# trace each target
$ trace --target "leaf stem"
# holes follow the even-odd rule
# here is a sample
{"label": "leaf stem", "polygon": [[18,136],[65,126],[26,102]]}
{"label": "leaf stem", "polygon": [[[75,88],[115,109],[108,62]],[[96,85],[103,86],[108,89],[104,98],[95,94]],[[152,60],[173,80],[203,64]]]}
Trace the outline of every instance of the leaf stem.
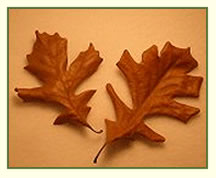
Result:
{"label": "leaf stem", "polygon": [[100,149],[94,159],[93,162],[95,165],[97,162],[97,160],[103,150],[107,144],[108,143],[104,143],[104,144]]}
{"label": "leaf stem", "polygon": [[86,125],[88,128],[94,132],[99,134],[103,132],[103,130],[101,129],[98,131],[94,129],[94,128],[89,125]]}

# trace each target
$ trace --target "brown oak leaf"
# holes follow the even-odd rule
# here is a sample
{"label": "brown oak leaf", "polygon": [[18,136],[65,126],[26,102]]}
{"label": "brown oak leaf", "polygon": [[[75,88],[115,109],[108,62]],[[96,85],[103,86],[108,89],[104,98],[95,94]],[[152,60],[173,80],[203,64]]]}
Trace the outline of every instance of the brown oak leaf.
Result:
{"label": "brown oak leaf", "polygon": [[51,35],[44,33],[40,34],[37,30],[36,33],[36,40],[33,46],[32,52],[27,57],[28,65],[23,68],[28,71],[40,80],[44,84],[40,87],[32,88],[29,89],[25,88],[15,88],[15,91],[18,92],[18,96],[26,102],[37,100],[48,102],[53,102],[62,105],[65,109],[55,120],[54,124],[73,123],[78,123],[89,128],[93,131],[100,134],[102,130],[98,131],[94,130],[88,123],[86,118],[91,108],[87,104],[90,99],[97,90],[88,90],[76,95],[75,91],[80,83],[84,80],[90,76],[95,72],[102,61],[102,58],[99,57],[99,52],[95,50],[91,43],[86,51],[80,53],[67,69],[67,65],[68,61],[67,56],[67,39],[60,37],[58,33]]}
{"label": "brown oak leaf", "polygon": [[200,110],[197,108],[182,104],[174,100],[175,97],[198,97],[202,81],[202,77],[193,76],[186,74],[196,68],[198,64],[196,60],[192,56],[190,52],[190,48],[184,49],[175,47],[168,41],[163,48],[159,57],[157,47],[154,45],[142,54],[142,60],[139,64],[135,62],[127,50],[125,50],[120,60],[117,64],[118,68],[123,72],[127,80],[132,98],[133,108],[130,108],[122,102],[115,92],[111,84],[107,84],[106,88],[112,100],[116,114],[117,121],[105,120],[107,132],[106,133],[106,141],[99,151],[94,160],[94,163],[96,163],[99,155],[106,145],[108,145],[117,140],[122,138],[133,137],[136,133],[154,142],[164,142],[165,138],[148,127],[143,121],[147,116],[160,115],[164,115],[176,118],[181,121],[186,123],[191,117],[197,114]]}

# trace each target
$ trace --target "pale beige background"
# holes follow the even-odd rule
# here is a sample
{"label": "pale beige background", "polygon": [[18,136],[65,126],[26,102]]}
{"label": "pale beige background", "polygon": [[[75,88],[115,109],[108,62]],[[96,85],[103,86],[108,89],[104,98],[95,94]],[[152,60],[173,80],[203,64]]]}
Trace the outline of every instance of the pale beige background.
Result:
{"label": "pale beige background", "polygon": [[[9,17],[9,111],[9,164],[11,168],[20,166],[29,167],[48,167],[99,166],[108,167],[112,166],[163,167],[171,167],[206,166],[206,96],[205,92],[206,80],[205,75],[206,71],[206,31],[205,10],[81,10],[9,10]],[[171,118],[163,117],[151,118],[146,121],[154,130],[166,137],[166,143],[159,145],[150,143],[143,140],[137,140],[133,142],[120,142],[105,150],[99,159],[97,165],[93,165],[92,161],[98,150],[105,140],[105,134],[97,135],[87,129],[81,129],[71,126],[55,126],[51,124],[59,113],[60,109],[54,106],[37,103],[23,103],[14,91],[14,87],[32,87],[41,85],[35,78],[22,68],[26,65],[26,54],[30,53],[35,39],[34,30],[51,33],[57,32],[68,39],[68,55],[71,62],[79,52],[87,49],[89,43],[92,42],[104,60],[98,71],[81,85],[76,93],[88,89],[96,88],[97,92],[88,103],[92,108],[87,120],[96,128],[105,128],[104,118],[115,120],[115,115],[111,101],[105,90],[105,84],[108,82],[112,83],[117,92],[124,102],[131,106],[131,99],[126,81],[114,63],[119,60],[123,50],[127,48],[136,61],[140,61],[142,52],[155,43],[161,49],[167,40],[179,47],[191,47],[193,56],[199,63],[199,67],[190,73],[205,77],[201,89],[201,93],[199,99],[178,99],[183,102],[200,108],[201,112],[186,124]]]}

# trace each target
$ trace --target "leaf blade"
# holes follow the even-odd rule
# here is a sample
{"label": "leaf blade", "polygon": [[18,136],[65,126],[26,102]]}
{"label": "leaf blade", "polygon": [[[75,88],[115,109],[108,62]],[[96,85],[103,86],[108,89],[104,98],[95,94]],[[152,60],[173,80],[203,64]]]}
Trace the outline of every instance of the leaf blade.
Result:
{"label": "leaf blade", "polygon": [[160,56],[158,56],[158,51],[155,45],[143,52],[142,56],[142,60],[139,64],[135,62],[128,51],[124,51],[122,56],[117,64],[118,67],[126,77],[132,98],[133,106],[129,114],[128,110],[122,102],[116,93],[108,91],[113,102],[114,108],[116,113],[117,121],[111,121],[106,119],[105,121],[107,128],[107,135],[105,144],[110,143],[114,141],[128,136],[132,137],[136,132],[154,142],[164,142],[165,138],[148,127],[143,121],[147,116],[160,115],[165,115],[176,118],[183,122],[187,122],[192,117],[200,112],[200,109],[179,103],[174,100],[175,97],[198,97],[203,79],[202,77],[197,77],[186,74],[198,66],[197,61],[192,56],[190,52],[190,48],[182,49],[184,48],[178,48],[174,46],[169,42],[167,42],[161,51]]}
{"label": "leaf blade", "polygon": [[40,34],[37,30],[36,33],[36,40],[33,46],[33,49],[30,55],[27,56],[28,65],[24,68],[33,74],[33,75],[43,82],[42,86],[40,87],[28,89],[29,88],[16,88],[15,91],[18,92],[18,96],[25,101],[30,101],[39,100],[41,101],[58,103],[64,107],[65,111],[60,114],[55,120],[54,124],[72,123],[71,120],[76,121],[96,132],[87,122],[87,116],[91,108],[87,104],[91,97],[92,97],[96,90],[89,90],[85,91],[78,95],[75,95],[75,91],[79,84],[89,77],[94,73],[95,73],[102,61],[102,59],[99,55],[99,52],[95,50],[91,43],[88,50],[84,51],[81,56],[78,56],[70,66],[68,71],[67,68],[67,39],[60,37],[58,33],[51,35],[44,33]]}

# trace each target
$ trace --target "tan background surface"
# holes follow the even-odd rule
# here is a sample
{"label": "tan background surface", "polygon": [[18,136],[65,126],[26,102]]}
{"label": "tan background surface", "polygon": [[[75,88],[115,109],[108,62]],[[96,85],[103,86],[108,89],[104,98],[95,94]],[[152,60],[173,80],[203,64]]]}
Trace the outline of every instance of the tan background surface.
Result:
{"label": "tan background surface", "polygon": [[180,47],[191,47],[193,56],[199,63],[199,67],[190,73],[204,77],[199,99],[184,98],[180,101],[200,108],[201,112],[186,124],[180,122],[174,119],[165,117],[154,117],[146,121],[151,128],[166,137],[166,143],[159,145],[152,144],[143,140],[137,140],[133,142],[120,142],[105,150],[99,159],[97,166],[139,166],[143,167],[150,166],[156,167],[161,166],[175,167],[202,166],[206,166],[206,96],[205,92],[206,80],[205,76],[206,64],[206,41],[205,37],[206,31],[205,10],[88,10],[10,10],[9,37],[9,127],[9,166],[14,167],[22,166],[27,167],[48,167],[55,166],[59,167],[88,166],[94,166],[92,160],[105,139],[105,134],[97,135],[87,129],[81,129],[71,126],[53,126],[52,124],[60,109],[54,106],[38,103],[24,103],[15,95],[14,87],[32,87],[41,85],[36,78],[23,69],[26,63],[25,55],[30,53],[35,39],[34,31],[53,33],[57,32],[68,39],[68,53],[69,61],[73,60],[80,51],[86,50],[90,42],[92,42],[104,60],[98,71],[80,86],[77,92],[96,87],[97,91],[88,104],[92,109],[87,120],[97,129],[101,128],[105,129],[104,118],[115,120],[115,115],[111,101],[105,89],[106,82],[112,83],[115,89],[124,102],[131,106],[131,99],[126,81],[114,64],[119,60],[123,50],[127,48],[136,61],[140,61],[142,52],[154,44],[161,50],[166,41],[170,41],[173,45]]}

